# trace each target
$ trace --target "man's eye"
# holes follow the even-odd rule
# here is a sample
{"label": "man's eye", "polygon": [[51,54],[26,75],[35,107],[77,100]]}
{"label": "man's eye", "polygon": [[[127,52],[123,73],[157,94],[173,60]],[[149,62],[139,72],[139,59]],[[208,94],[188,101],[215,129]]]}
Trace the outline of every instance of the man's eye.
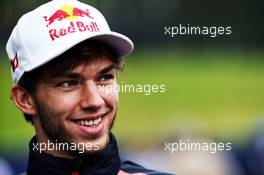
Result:
{"label": "man's eye", "polygon": [[106,81],[111,80],[115,77],[112,75],[103,75],[99,77],[98,81]]}
{"label": "man's eye", "polygon": [[60,83],[59,86],[64,87],[73,87],[78,85],[78,81],[72,80],[68,81],[65,81]]}

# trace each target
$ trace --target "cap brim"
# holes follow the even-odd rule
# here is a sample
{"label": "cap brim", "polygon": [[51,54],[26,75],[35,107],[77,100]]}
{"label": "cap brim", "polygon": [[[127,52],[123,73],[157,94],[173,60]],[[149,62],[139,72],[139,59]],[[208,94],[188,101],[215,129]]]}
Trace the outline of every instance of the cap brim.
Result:
{"label": "cap brim", "polygon": [[103,34],[96,35],[90,38],[88,38],[88,40],[91,39],[95,40],[100,41],[108,45],[113,49],[114,49],[119,57],[123,57],[128,55],[133,51],[134,47],[134,45],[132,41],[127,37],[126,36],[116,32],[112,32],[111,30],[111,32]]}

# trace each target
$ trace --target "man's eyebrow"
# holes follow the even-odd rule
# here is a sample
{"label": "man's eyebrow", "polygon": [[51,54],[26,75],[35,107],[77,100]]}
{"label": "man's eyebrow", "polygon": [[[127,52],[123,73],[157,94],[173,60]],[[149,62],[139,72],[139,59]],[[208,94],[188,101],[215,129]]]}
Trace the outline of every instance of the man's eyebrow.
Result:
{"label": "man's eyebrow", "polygon": [[[61,74],[57,77],[65,78],[69,78],[76,79],[74,78],[79,78],[82,76],[78,73],[72,72],[65,72]],[[117,69],[117,65],[116,64],[112,64],[106,67],[101,70],[100,70],[99,74],[104,74],[112,70],[113,69]]]}
{"label": "man's eyebrow", "polygon": [[73,78],[80,78],[80,74],[79,73],[69,72],[65,72],[61,74],[60,73],[59,77],[71,78],[75,79]]}
{"label": "man's eyebrow", "polygon": [[106,67],[101,70],[100,70],[99,74],[104,74],[112,70],[113,69],[117,69],[117,65],[116,64],[112,64]]}

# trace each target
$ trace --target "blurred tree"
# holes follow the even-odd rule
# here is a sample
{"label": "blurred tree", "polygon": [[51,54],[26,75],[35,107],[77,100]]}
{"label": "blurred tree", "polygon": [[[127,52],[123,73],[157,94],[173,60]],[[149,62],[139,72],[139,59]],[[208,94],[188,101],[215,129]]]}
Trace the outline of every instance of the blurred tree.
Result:
{"label": "blurred tree", "polygon": [[[144,0],[109,0],[105,1],[97,0],[82,0],[82,1],[97,7],[107,18],[113,30],[119,31],[133,38],[137,45],[147,46],[154,45],[175,45],[186,46],[190,45],[195,46],[223,46],[227,47],[231,46],[240,47],[264,47],[264,35],[262,34],[264,27],[262,12],[264,7],[264,1],[258,0],[249,0],[233,1],[223,0],[219,1],[215,0],[164,0],[160,1]],[[1,26],[0,33],[1,45],[4,45],[13,27],[21,15],[45,2],[44,0],[1,0],[0,3],[2,10],[0,21]],[[177,42],[173,39],[164,36],[164,26],[168,25],[177,26],[180,24],[190,24],[190,26],[232,26],[232,35],[228,37],[213,38],[200,36],[183,36],[177,37]]]}

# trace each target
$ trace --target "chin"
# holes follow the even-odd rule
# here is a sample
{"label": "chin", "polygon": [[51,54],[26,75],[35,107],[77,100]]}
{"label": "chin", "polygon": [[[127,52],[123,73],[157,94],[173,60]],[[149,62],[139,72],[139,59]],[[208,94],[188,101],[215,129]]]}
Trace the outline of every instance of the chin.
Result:
{"label": "chin", "polygon": [[106,147],[109,141],[109,132],[105,132],[107,133],[103,133],[102,135],[97,138],[95,138],[91,140],[90,139],[88,140],[86,139],[79,142],[77,143],[81,144],[83,144],[87,147],[86,148],[83,153],[87,154],[91,154],[103,151]]}

